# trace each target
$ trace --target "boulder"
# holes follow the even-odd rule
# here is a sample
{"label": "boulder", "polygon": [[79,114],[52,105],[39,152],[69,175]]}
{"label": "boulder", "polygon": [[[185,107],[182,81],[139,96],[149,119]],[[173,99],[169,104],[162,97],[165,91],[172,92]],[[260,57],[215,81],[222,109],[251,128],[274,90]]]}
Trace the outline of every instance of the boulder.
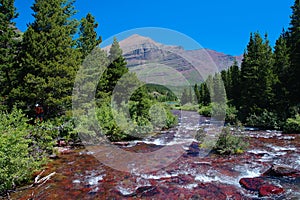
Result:
{"label": "boulder", "polygon": [[268,196],[279,195],[284,193],[284,189],[280,187],[272,185],[266,184],[267,185],[262,185],[259,189],[259,196],[265,197]]}
{"label": "boulder", "polygon": [[300,178],[300,171],[294,169],[286,166],[277,165],[273,165],[272,167],[265,172],[264,171],[263,176],[278,177],[287,177],[296,178]]}
{"label": "boulder", "polygon": [[197,142],[193,142],[189,147],[189,149],[187,151],[187,155],[194,156],[198,156],[200,151],[199,146],[199,144]]}
{"label": "boulder", "polygon": [[253,191],[259,191],[260,187],[266,182],[261,178],[257,177],[258,178],[244,178],[240,179],[239,184],[240,182],[240,186],[241,184],[245,189]]}

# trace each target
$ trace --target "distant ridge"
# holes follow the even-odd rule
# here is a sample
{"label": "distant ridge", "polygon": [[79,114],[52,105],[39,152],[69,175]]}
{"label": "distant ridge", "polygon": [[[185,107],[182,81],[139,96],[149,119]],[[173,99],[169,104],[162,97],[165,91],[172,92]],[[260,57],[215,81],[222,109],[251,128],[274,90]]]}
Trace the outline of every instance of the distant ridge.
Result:
{"label": "distant ridge", "polygon": [[[131,71],[138,71],[141,66],[148,64],[148,68],[155,65],[149,65],[149,62],[153,64],[155,63],[170,67],[176,70],[189,80],[192,84],[197,83],[204,80],[207,74],[209,74],[226,69],[233,64],[235,60],[237,61],[240,66],[243,56],[235,56],[229,55],[222,53],[209,49],[185,50],[182,47],[178,46],[165,45],[157,42],[150,38],[136,34],[134,34],[125,39],[120,41],[119,44],[123,51],[123,54],[126,59],[128,66]],[[109,53],[110,45],[102,48]],[[164,74],[163,73],[158,75],[163,78]],[[199,71],[202,76],[195,74],[199,74]],[[158,74],[154,75],[157,76]]]}

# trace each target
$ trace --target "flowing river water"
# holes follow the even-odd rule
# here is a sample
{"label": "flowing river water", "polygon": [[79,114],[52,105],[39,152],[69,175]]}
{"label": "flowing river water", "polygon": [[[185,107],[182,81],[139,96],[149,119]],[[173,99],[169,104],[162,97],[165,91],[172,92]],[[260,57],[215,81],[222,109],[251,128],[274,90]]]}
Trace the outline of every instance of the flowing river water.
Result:
{"label": "flowing river water", "polygon": [[[260,197],[257,191],[248,190],[241,186],[239,182],[241,178],[248,178],[259,177],[273,165],[286,166],[292,169],[300,170],[300,135],[285,134],[275,131],[244,131],[250,144],[245,153],[237,155],[221,156],[209,153],[199,148],[199,143],[190,136],[203,125],[206,119],[200,116],[195,112],[184,112],[178,126],[154,136],[142,140],[119,144],[118,148],[131,152],[140,153],[154,152],[167,146],[182,144],[183,153],[170,164],[152,172],[141,172],[137,169],[130,172],[122,171],[109,167],[94,157],[95,152],[84,149],[76,150],[60,156],[59,159],[53,160],[47,165],[44,175],[56,172],[54,176],[42,185],[38,185],[28,189],[16,192],[11,194],[11,199],[35,199],[39,200],[46,199],[52,200],[61,199],[65,200],[82,199],[174,199],[207,199],[211,200],[234,199],[300,199],[300,177],[268,177],[264,178],[271,184],[283,188],[284,192],[274,196]],[[124,160],[120,154],[120,160]]]}

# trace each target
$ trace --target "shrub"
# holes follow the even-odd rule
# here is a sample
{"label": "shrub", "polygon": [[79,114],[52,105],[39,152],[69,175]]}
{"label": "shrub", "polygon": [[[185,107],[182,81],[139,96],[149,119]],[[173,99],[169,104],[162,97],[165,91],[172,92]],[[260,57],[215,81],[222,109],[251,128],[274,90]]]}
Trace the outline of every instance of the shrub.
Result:
{"label": "shrub", "polygon": [[191,111],[197,111],[199,109],[199,105],[196,105],[189,103],[186,104],[179,107],[181,108],[179,108],[180,110]]}
{"label": "shrub", "polygon": [[294,117],[296,118],[288,118],[285,124],[283,131],[286,133],[300,133],[300,115],[298,114]]}
{"label": "shrub", "polygon": [[211,117],[212,111],[212,104],[211,104],[207,106],[202,106],[198,111],[199,114],[207,117]]}
{"label": "shrub", "polygon": [[237,122],[237,117],[238,109],[237,111],[236,107],[232,106],[227,106],[226,109],[226,117],[225,121],[229,123],[236,124]]}
{"label": "shrub", "polygon": [[222,131],[218,136],[217,138],[213,137],[208,138],[204,141],[206,134],[203,128],[197,131],[195,138],[200,142],[200,146],[201,148],[205,148],[212,149],[215,153],[223,155],[224,154],[236,154],[243,153],[246,148],[247,148],[248,144],[246,141],[246,138],[242,135],[240,127],[233,128],[233,129],[229,127],[225,127]]}
{"label": "shrub", "polygon": [[219,154],[234,154],[243,153],[246,148],[247,148],[248,144],[245,140],[245,137],[241,135],[241,133],[239,129],[235,129],[234,131],[231,131],[229,127],[225,127],[221,133],[220,134],[216,144],[213,149],[214,150]]}
{"label": "shrub", "polygon": [[276,129],[279,127],[278,122],[279,121],[277,116],[275,113],[265,110],[260,114],[255,114],[255,113],[250,115],[246,120],[246,125],[250,126],[263,128],[266,129]]}
{"label": "shrub", "polygon": [[4,193],[6,190],[11,189],[30,180],[32,173],[36,170],[46,161],[45,154],[52,151],[52,147],[51,143],[52,139],[51,135],[53,131],[45,128],[43,129],[37,126],[28,125],[28,120],[21,111],[14,108],[11,113],[3,112],[0,113],[0,193]]}
{"label": "shrub", "polygon": [[226,105],[225,109],[224,106],[225,105],[218,105],[211,103],[210,105],[206,106],[202,106],[198,111],[199,114],[207,117],[211,117],[212,115],[216,117],[221,117],[221,120],[225,114],[225,121],[231,123],[236,123],[237,119],[237,110],[234,106],[230,106]]}

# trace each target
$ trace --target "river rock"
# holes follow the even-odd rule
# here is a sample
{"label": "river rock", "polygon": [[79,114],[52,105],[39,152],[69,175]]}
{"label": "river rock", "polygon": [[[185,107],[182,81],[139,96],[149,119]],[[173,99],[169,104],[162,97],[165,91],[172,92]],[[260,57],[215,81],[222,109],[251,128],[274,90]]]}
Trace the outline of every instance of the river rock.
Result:
{"label": "river rock", "polygon": [[65,146],[67,147],[56,147],[54,148],[55,150],[56,151],[60,154],[68,154],[73,153],[73,149],[72,151],[71,147]]}
{"label": "river rock", "polygon": [[254,178],[242,178],[239,182],[245,189],[257,192],[259,192],[259,196],[264,196],[262,197],[269,196],[278,195],[283,193],[285,192],[284,189],[278,186],[273,185],[269,183],[261,177],[258,177]]}
{"label": "river rock", "polygon": [[189,147],[189,149],[187,151],[187,155],[194,156],[198,156],[200,151],[199,146],[199,144],[197,142],[193,142]]}
{"label": "river rock", "polygon": [[131,143],[127,142],[112,142],[113,145],[120,146],[124,147],[129,145]]}
{"label": "river rock", "polygon": [[156,186],[141,186],[143,187],[139,187],[136,191],[137,196],[140,197],[150,197],[155,195],[159,193],[159,192]]}
{"label": "river rock", "polygon": [[267,176],[280,177],[285,177],[300,178],[300,171],[296,170],[292,168],[290,168],[286,166],[276,165],[274,165],[264,173],[263,172],[263,176]]}
{"label": "river rock", "polygon": [[259,189],[259,195],[265,197],[265,196],[269,196],[278,195],[284,193],[284,189],[280,187],[272,185],[265,184],[267,185],[262,185]]}
{"label": "river rock", "polygon": [[258,178],[244,178],[240,179],[239,183],[246,189],[253,191],[259,191],[260,187],[266,182],[261,178],[257,177]]}

